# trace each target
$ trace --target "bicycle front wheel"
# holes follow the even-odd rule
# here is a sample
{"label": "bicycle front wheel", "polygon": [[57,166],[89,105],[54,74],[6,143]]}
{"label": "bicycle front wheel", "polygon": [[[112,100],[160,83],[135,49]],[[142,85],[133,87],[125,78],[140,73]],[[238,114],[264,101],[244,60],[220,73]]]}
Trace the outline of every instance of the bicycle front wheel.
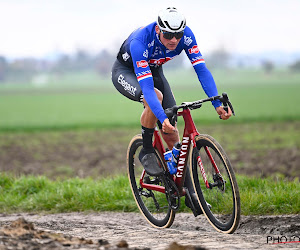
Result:
{"label": "bicycle front wheel", "polygon": [[225,233],[232,233],[238,228],[240,217],[240,197],[237,183],[233,169],[228,158],[220,144],[215,139],[208,135],[200,135],[195,138],[197,147],[194,148],[191,157],[190,164],[194,188],[195,188],[198,197],[199,203],[205,215],[212,226],[218,231]]}
{"label": "bicycle front wheel", "polygon": [[[128,148],[127,155],[127,161],[128,165],[127,167],[129,180],[133,195],[135,199],[137,205],[140,211],[146,219],[152,226],[162,228],[166,228],[171,226],[173,222],[175,217],[175,213],[170,207],[167,200],[165,193],[159,191],[147,189],[141,186],[141,182],[144,183],[156,185],[158,187],[164,187],[164,183],[160,177],[155,177],[145,174],[141,181],[141,175],[143,177],[144,169],[138,158],[143,142],[141,135],[136,135],[131,141]],[[157,151],[156,151],[157,162],[163,167],[163,162]]]}

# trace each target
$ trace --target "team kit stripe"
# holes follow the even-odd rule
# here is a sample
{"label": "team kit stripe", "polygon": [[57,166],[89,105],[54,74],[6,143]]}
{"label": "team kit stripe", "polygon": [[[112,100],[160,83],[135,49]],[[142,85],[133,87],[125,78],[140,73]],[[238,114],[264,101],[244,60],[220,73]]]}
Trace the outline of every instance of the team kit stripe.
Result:
{"label": "team kit stripe", "polygon": [[153,74],[150,73],[140,76],[137,77],[138,81],[144,80],[144,79],[152,77],[152,75]]}
{"label": "team kit stripe", "polygon": [[193,62],[192,63],[193,67],[194,66],[201,63],[205,63],[204,59],[200,59],[198,60],[197,60]]}

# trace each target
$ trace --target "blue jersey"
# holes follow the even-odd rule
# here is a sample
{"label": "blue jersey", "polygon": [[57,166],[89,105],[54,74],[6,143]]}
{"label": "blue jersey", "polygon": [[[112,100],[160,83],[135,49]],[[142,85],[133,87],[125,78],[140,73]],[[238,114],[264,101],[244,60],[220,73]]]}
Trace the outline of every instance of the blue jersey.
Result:
{"label": "blue jersey", "polygon": [[[183,36],[175,50],[169,50],[161,43],[158,35],[155,30],[156,22],[153,22],[147,26],[137,29],[125,40],[120,49],[118,56],[119,61],[128,66],[133,68],[142,90],[145,99],[153,113],[158,118],[161,123],[167,118],[154,90],[154,84],[151,71],[151,67],[158,67],[167,62],[173,59],[177,56],[184,50],[192,64],[197,74],[199,80],[204,90],[208,97],[219,95],[213,78],[210,72],[205,65],[205,62],[200,52],[196,42],[194,34],[188,26],[185,28]],[[218,100],[212,102],[215,107],[221,106],[221,102]]]}

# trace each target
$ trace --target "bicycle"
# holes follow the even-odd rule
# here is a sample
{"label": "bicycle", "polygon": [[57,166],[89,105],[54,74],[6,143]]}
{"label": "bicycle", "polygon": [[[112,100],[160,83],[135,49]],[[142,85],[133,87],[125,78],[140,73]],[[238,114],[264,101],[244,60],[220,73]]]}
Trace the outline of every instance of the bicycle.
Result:
{"label": "bicycle", "polygon": [[[238,228],[240,217],[240,199],[238,186],[234,172],[230,162],[225,152],[219,143],[212,137],[198,132],[192,118],[190,110],[201,108],[203,103],[218,99],[222,102],[225,109],[231,108],[233,115],[235,115],[232,105],[226,93],[221,96],[216,96],[209,98],[192,102],[183,103],[179,106],[175,106],[165,111],[173,126],[177,120],[177,116],[182,116],[185,124],[182,139],[176,174],[172,175],[169,172],[163,156],[165,151],[161,137],[157,128],[155,129],[153,145],[155,150],[158,164],[163,169],[164,173],[159,177],[150,176],[146,173],[138,158],[139,152],[142,147],[142,135],[135,135],[129,143],[127,154],[127,167],[130,184],[134,198],[139,209],[146,219],[152,226],[160,228],[167,228],[171,226],[175,218],[175,214],[180,208],[180,198],[184,196],[186,204],[192,211],[195,217],[203,213],[211,224],[217,231],[225,233],[232,233]],[[189,161],[189,169],[187,166]]]}

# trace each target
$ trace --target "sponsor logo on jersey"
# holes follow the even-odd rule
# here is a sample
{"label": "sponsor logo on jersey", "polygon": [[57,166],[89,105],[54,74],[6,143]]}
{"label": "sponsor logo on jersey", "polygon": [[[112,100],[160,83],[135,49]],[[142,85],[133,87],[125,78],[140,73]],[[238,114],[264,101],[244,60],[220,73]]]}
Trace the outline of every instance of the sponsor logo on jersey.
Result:
{"label": "sponsor logo on jersey", "polygon": [[143,76],[143,75],[151,73],[151,70],[145,70],[147,71],[143,71],[136,74],[137,77]]}
{"label": "sponsor logo on jersey", "polygon": [[194,66],[201,63],[205,63],[205,60],[201,57],[203,56],[198,56],[194,58],[191,60],[192,65]]}
{"label": "sponsor logo on jersey", "polygon": [[137,88],[132,86],[127,82],[126,81],[124,78],[124,77],[121,73],[118,78],[118,82],[122,87],[123,85],[124,90],[128,92],[130,95],[135,96]]}
{"label": "sponsor logo on jersey", "polygon": [[148,48],[152,47],[153,45],[154,47],[154,39],[152,42],[148,44]]}
{"label": "sponsor logo on jersey", "polygon": [[149,62],[149,64],[161,65],[167,62],[168,61],[169,61],[176,57],[175,55],[174,57],[170,57],[155,59],[151,59],[147,62]]}
{"label": "sponsor logo on jersey", "polygon": [[[162,58],[158,59],[150,59],[149,62],[151,64],[156,64],[161,65],[165,63],[166,60],[167,62],[167,58]],[[170,61],[170,58],[169,59]]]}
{"label": "sponsor logo on jersey", "polygon": [[189,51],[189,54],[198,54],[200,52],[198,47],[199,46],[195,45],[187,51]]}
{"label": "sponsor logo on jersey", "polygon": [[140,60],[142,61],[137,61],[136,63],[138,68],[144,68],[148,67],[148,62],[144,60]]}
{"label": "sponsor logo on jersey", "polygon": [[144,80],[144,79],[152,77],[152,75],[151,70],[147,70],[147,71],[140,72],[136,74],[138,81]]}
{"label": "sponsor logo on jersey", "polygon": [[161,49],[159,47],[155,47],[155,49],[153,53],[153,57],[154,56],[158,55],[161,51]]}
{"label": "sponsor logo on jersey", "polygon": [[144,57],[147,58],[148,58],[148,50],[145,50],[143,54]]}
{"label": "sponsor logo on jersey", "polygon": [[188,46],[190,46],[190,45],[193,41],[191,38],[191,37],[184,36],[184,44]]}
{"label": "sponsor logo on jersey", "polygon": [[123,54],[122,53],[122,57],[124,61],[127,61],[130,57],[130,56],[127,52]]}

